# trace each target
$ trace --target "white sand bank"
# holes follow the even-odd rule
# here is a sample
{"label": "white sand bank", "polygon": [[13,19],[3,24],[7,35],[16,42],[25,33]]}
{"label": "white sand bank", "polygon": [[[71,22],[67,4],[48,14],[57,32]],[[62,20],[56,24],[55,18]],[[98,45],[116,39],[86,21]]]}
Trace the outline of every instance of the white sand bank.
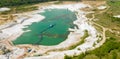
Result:
{"label": "white sand bank", "polygon": [[[88,30],[89,35],[90,36],[85,39],[85,43],[83,43],[83,44],[76,47],[75,49],[71,50],[64,51],[58,52],[56,52],[52,51],[54,52],[49,52],[48,55],[44,56],[34,57],[27,57],[24,59],[64,59],[64,56],[67,55],[71,56],[80,54],[81,52],[85,52],[85,51],[90,49],[88,48],[93,48],[94,41],[95,43],[98,39],[97,37],[98,33],[94,27],[90,24],[89,24],[85,21],[89,20],[85,17],[86,13],[87,12],[80,11],[81,8],[89,7],[91,6],[80,3],[77,3],[79,4],[75,4],[61,5],[55,5],[43,7],[43,9],[55,9],[53,8],[62,9],[66,9],[70,10],[74,12],[74,11],[78,13],[76,13],[77,17],[77,20],[73,22],[73,23],[77,25],[79,29],[76,30],[76,28],[74,32],[72,32],[69,34],[67,39],[63,42],[58,45],[52,46],[41,46],[40,44],[39,48],[40,46],[40,50],[36,53],[41,54],[43,54],[47,51],[56,49],[67,48],[67,47],[72,45],[75,44],[80,41],[80,36],[81,38],[84,34],[84,30]],[[2,30],[2,33],[7,34],[8,37],[12,35],[20,32],[23,33],[23,30],[21,29],[25,28],[26,25],[30,25],[34,22],[37,22],[43,19],[44,17],[40,15],[34,14],[35,15],[30,15],[31,18],[28,19],[22,23],[20,22],[23,20],[19,19],[17,20],[19,20],[17,25],[14,26],[6,29]],[[79,48],[80,50],[77,49]]]}
{"label": "white sand bank", "polygon": [[2,7],[1,9],[0,7],[0,12],[8,11],[12,9],[6,7]]}
{"label": "white sand bank", "polygon": [[120,15],[115,15],[117,16],[113,16],[113,17],[120,18]]}
{"label": "white sand bank", "polygon": [[[2,32],[1,31],[0,36],[1,34],[0,39],[6,39],[13,35],[15,35],[19,33],[22,33],[18,35],[20,36],[23,32],[24,34],[23,28],[29,27],[27,26],[30,25],[34,22],[38,22],[44,19],[45,17],[38,14],[33,14],[35,15],[28,15],[31,17],[27,19],[25,19],[25,17],[18,18],[16,21],[17,21],[17,24],[11,27],[6,28],[1,30]],[[21,23],[21,21],[23,21],[24,19],[24,22]],[[3,38],[3,36],[4,36],[4,37]]]}
{"label": "white sand bank", "polygon": [[43,7],[43,9],[56,9],[54,8],[59,9],[68,9],[72,11],[75,11],[81,9],[79,8],[91,7],[88,5],[86,5],[82,3],[75,3],[77,4],[73,4],[61,5],[54,5]]}
{"label": "white sand bank", "polygon": [[106,6],[100,6],[98,7],[97,8],[97,9],[102,10],[106,9],[108,7]]}
{"label": "white sand bank", "polygon": [[[89,48],[93,48],[94,41],[95,43],[98,39],[97,37],[98,33],[94,27],[86,22],[88,19],[85,17],[86,13],[82,11],[80,11],[80,7],[81,8],[89,7],[89,5],[87,5],[80,3],[82,4],[77,4],[63,5],[54,5],[47,7],[45,7],[46,10],[46,8],[50,9],[48,8],[53,9],[53,8],[64,9],[68,9],[72,11],[76,11],[78,12],[77,16],[77,20],[73,22],[75,23],[73,24],[76,24],[77,25],[79,29],[76,30],[76,28],[74,32],[72,32],[69,34],[67,39],[63,42],[58,45],[54,46],[46,46],[48,47],[44,46],[40,46],[40,48],[41,48],[39,52],[41,53],[45,52],[45,51],[50,49],[50,50],[54,49],[67,48],[67,47],[72,45],[78,42],[79,40],[80,42],[80,36],[81,38],[84,34],[84,30],[88,30],[89,35],[90,36],[85,39],[85,43],[84,43],[81,45],[80,45],[74,49],[72,50],[63,51],[59,52],[56,52],[52,51],[54,52],[49,52],[49,55],[38,57],[29,57],[24,59],[64,59],[64,56],[67,55],[71,56],[80,54],[81,53],[87,51],[85,50],[89,50]],[[77,49],[79,48],[80,50]]]}

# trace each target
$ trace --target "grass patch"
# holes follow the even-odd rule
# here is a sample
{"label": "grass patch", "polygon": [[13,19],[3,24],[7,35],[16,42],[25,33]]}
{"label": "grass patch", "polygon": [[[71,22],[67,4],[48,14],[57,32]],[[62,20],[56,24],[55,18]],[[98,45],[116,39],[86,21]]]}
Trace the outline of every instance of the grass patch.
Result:
{"label": "grass patch", "polygon": [[38,8],[37,6],[23,6],[25,5],[21,6],[11,7],[11,10],[9,11],[0,12],[0,15],[7,15],[5,16],[0,16],[6,19],[1,19],[0,21],[0,25],[11,21],[15,21],[14,20],[14,16],[11,16],[13,19],[9,19],[8,17],[12,14],[19,13],[27,12],[35,10],[39,9]]}
{"label": "grass patch", "polygon": [[120,29],[120,18],[116,18],[112,16],[120,14],[120,10],[119,12],[120,8],[120,1],[116,1],[112,2],[111,1],[107,1],[107,3],[110,7],[106,12],[100,13],[95,13],[95,18],[100,20],[94,21],[97,23],[105,27],[112,29],[117,28],[119,31]]}
{"label": "grass patch", "polygon": [[81,59],[86,56],[84,53],[82,53],[78,56],[71,56],[65,55],[64,59],[79,59],[77,58]]}
{"label": "grass patch", "polygon": [[106,12],[109,12],[115,15],[120,14],[120,0],[107,0],[107,3],[110,7],[108,11]]}
{"label": "grass patch", "polygon": [[56,1],[58,2],[54,2],[54,4],[60,4],[64,2],[62,1]]}
{"label": "grass patch", "polygon": [[11,7],[11,10],[9,11],[1,12],[0,14],[6,14],[4,15],[9,14],[19,13],[26,12],[36,10],[39,8],[36,6],[26,6],[22,5],[22,6]]}
{"label": "grass patch", "polygon": [[[93,59],[97,59],[95,58],[100,59],[105,59],[103,58],[108,59],[115,59],[113,58],[117,59],[115,58],[120,58],[119,56],[120,54],[119,55],[120,51],[120,45],[118,41],[117,40],[117,39],[110,37],[112,38],[107,39],[106,43],[105,43],[100,47],[92,51],[89,51],[83,54],[79,54],[81,55],[71,57],[71,59],[91,59],[92,58]],[[94,56],[95,57],[93,57],[93,56]],[[65,58],[66,58],[66,57],[65,56]],[[89,57],[90,58],[88,58],[88,57]]]}
{"label": "grass patch", "polygon": [[75,48],[79,45],[84,43],[85,42],[85,38],[87,38],[89,36],[88,31],[89,30],[85,30],[84,33],[83,37],[80,38],[81,41],[74,45],[68,48],[70,49],[70,50]]}
{"label": "grass patch", "polygon": [[7,15],[5,16],[0,16],[6,19],[1,19],[0,21],[0,25],[6,23],[10,21],[13,21],[14,19],[14,16],[11,16],[13,19],[9,19],[8,17],[12,14],[20,13],[27,12],[35,10],[39,9],[38,8],[37,6],[29,6],[21,5],[23,6],[18,6],[14,7],[16,6],[12,7],[11,6],[11,10],[2,12],[0,12],[0,15]]}
{"label": "grass patch", "polygon": [[95,29],[101,33],[102,33],[103,29],[100,27],[96,25],[93,25]]}
{"label": "grass patch", "polygon": [[[88,51],[77,56],[74,56],[69,59],[120,59],[120,39],[119,41],[120,37],[116,36],[115,33],[111,33],[110,31],[106,31],[106,36],[110,38],[107,38],[105,43],[100,47],[95,49],[96,50]],[[120,14],[120,1],[116,0],[118,1],[110,0],[112,1],[108,0],[107,3],[110,7],[106,12],[100,13],[95,13],[95,18],[98,19],[100,19],[95,21],[95,22],[105,27],[106,28],[115,29],[120,30],[120,19],[118,18],[113,17],[113,15],[117,15]],[[101,29],[100,30],[101,32]]]}
{"label": "grass patch", "polygon": [[84,36],[80,38],[82,39],[81,40],[80,44],[82,44],[86,41],[83,39],[85,39],[89,36],[88,31],[89,30],[85,30],[84,32]]}
{"label": "grass patch", "polygon": [[92,13],[90,13],[85,16],[88,18],[92,18],[92,16],[93,18]]}
{"label": "grass patch", "polygon": [[109,37],[113,37],[119,41],[120,42],[119,38],[120,40],[120,36],[116,36],[116,34],[114,33],[109,32],[111,31],[106,31],[106,36]]}
{"label": "grass patch", "polygon": [[118,18],[113,17],[113,15],[109,14],[106,12],[104,13],[95,15],[96,18],[100,20],[94,21],[97,23],[103,26],[108,28],[112,28],[120,26],[120,19]]}

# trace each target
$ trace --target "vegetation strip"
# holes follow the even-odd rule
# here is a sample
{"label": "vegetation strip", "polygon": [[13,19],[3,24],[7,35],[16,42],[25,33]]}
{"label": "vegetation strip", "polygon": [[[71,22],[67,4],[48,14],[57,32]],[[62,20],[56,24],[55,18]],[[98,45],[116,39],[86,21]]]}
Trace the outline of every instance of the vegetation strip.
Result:
{"label": "vegetation strip", "polygon": [[85,43],[85,39],[89,36],[88,31],[89,30],[84,30],[84,34],[83,37],[81,37],[79,42],[74,45],[69,47],[70,50],[76,48],[77,46],[82,44]]}
{"label": "vegetation strip", "polygon": [[[119,39],[120,37],[115,35],[116,34],[109,31],[106,31],[106,34],[107,38],[105,43],[100,47],[92,51],[88,51],[77,56],[72,56],[74,57],[70,56],[65,56],[65,59],[120,59],[120,44],[118,43],[120,43]],[[118,18],[113,17],[113,15],[120,14],[119,8],[120,10],[119,5],[120,7],[120,1],[112,1],[108,0],[107,3],[110,7],[107,11],[100,14],[94,13],[98,15],[95,15],[95,18],[98,19],[100,19],[95,21],[95,22],[105,27],[112,29],[115,27],[117,27],[117,29],[115,30],[120,30],[120,28],[118,28],[119,25],[120,27],[119,23],[120,25],[119,21],[120,19]]]}

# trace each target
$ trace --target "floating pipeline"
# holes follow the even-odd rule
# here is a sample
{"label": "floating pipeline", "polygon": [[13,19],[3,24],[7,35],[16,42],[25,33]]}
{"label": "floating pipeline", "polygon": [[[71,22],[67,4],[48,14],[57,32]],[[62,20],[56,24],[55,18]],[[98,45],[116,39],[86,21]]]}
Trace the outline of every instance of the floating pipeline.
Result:
{"label": "floating pipeline", "polygon": [[[27,30],[31,30],[31,31],[23,33],[22,35],[12,42],[16,45],[21,44],[34,44],[36,43],[40,45],[48,45],[46,46],[52,45],[56,45],[64,41],[67,37],[69,33],[68,28],[72,27],[74,26],[73,21],[75,21],[77,19],[75,13],[70,11],[66,9],[51,9],[51,10],[50,12],[47,8],[45,11],[46,12],[41,13],[37,13],[39,14],[46,17],[45,19],[41,21],[36,23],[32,23],[32,25],[28,26],[29,27],[24,29]],[[42,40],[39,39],[42,37]],[[42,32],[42,36],[40,35]]]}

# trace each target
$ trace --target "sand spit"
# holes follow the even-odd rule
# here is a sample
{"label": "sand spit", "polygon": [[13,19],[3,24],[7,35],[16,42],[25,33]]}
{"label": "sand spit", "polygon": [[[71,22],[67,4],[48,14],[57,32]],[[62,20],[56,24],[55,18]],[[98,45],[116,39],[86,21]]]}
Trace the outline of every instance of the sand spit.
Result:
{"label": "sand spit", "polygon": [[0,7],[0,12],[8,11],[12,9],[6,7],[2,7],[1,9]]}
{"label": "sand spit", "polygon": [[115,15],[117,16],[113,16],[113,17],[120,18],[120,15]]}
{"label": "sand spit", "polygon": [[[29,27],[27,26],[30,25],[34,22],[38,22],[44,19],[45,17],[38,14],[34,14],[32,15],[28,15],[29,17],[24,16],[23,18],[23,16],[19,16],[17,20],[16,18],[16,23],[12,23],[6,24],[0,26],[2,28],[3,28],[5,29],[1,29],[0,35],[0,39],[6,39],[13,35],[17,35],[17,34],[21,35],[23,32],[24,34],[23,28]],[[6,28],[4,28],[5,26]],[[11,25],[13,26],[10,26]],[[19,33],[20,33],[22,33],[20,34]],[[12,40],[13,40],[13,39],[12,38]]]}

